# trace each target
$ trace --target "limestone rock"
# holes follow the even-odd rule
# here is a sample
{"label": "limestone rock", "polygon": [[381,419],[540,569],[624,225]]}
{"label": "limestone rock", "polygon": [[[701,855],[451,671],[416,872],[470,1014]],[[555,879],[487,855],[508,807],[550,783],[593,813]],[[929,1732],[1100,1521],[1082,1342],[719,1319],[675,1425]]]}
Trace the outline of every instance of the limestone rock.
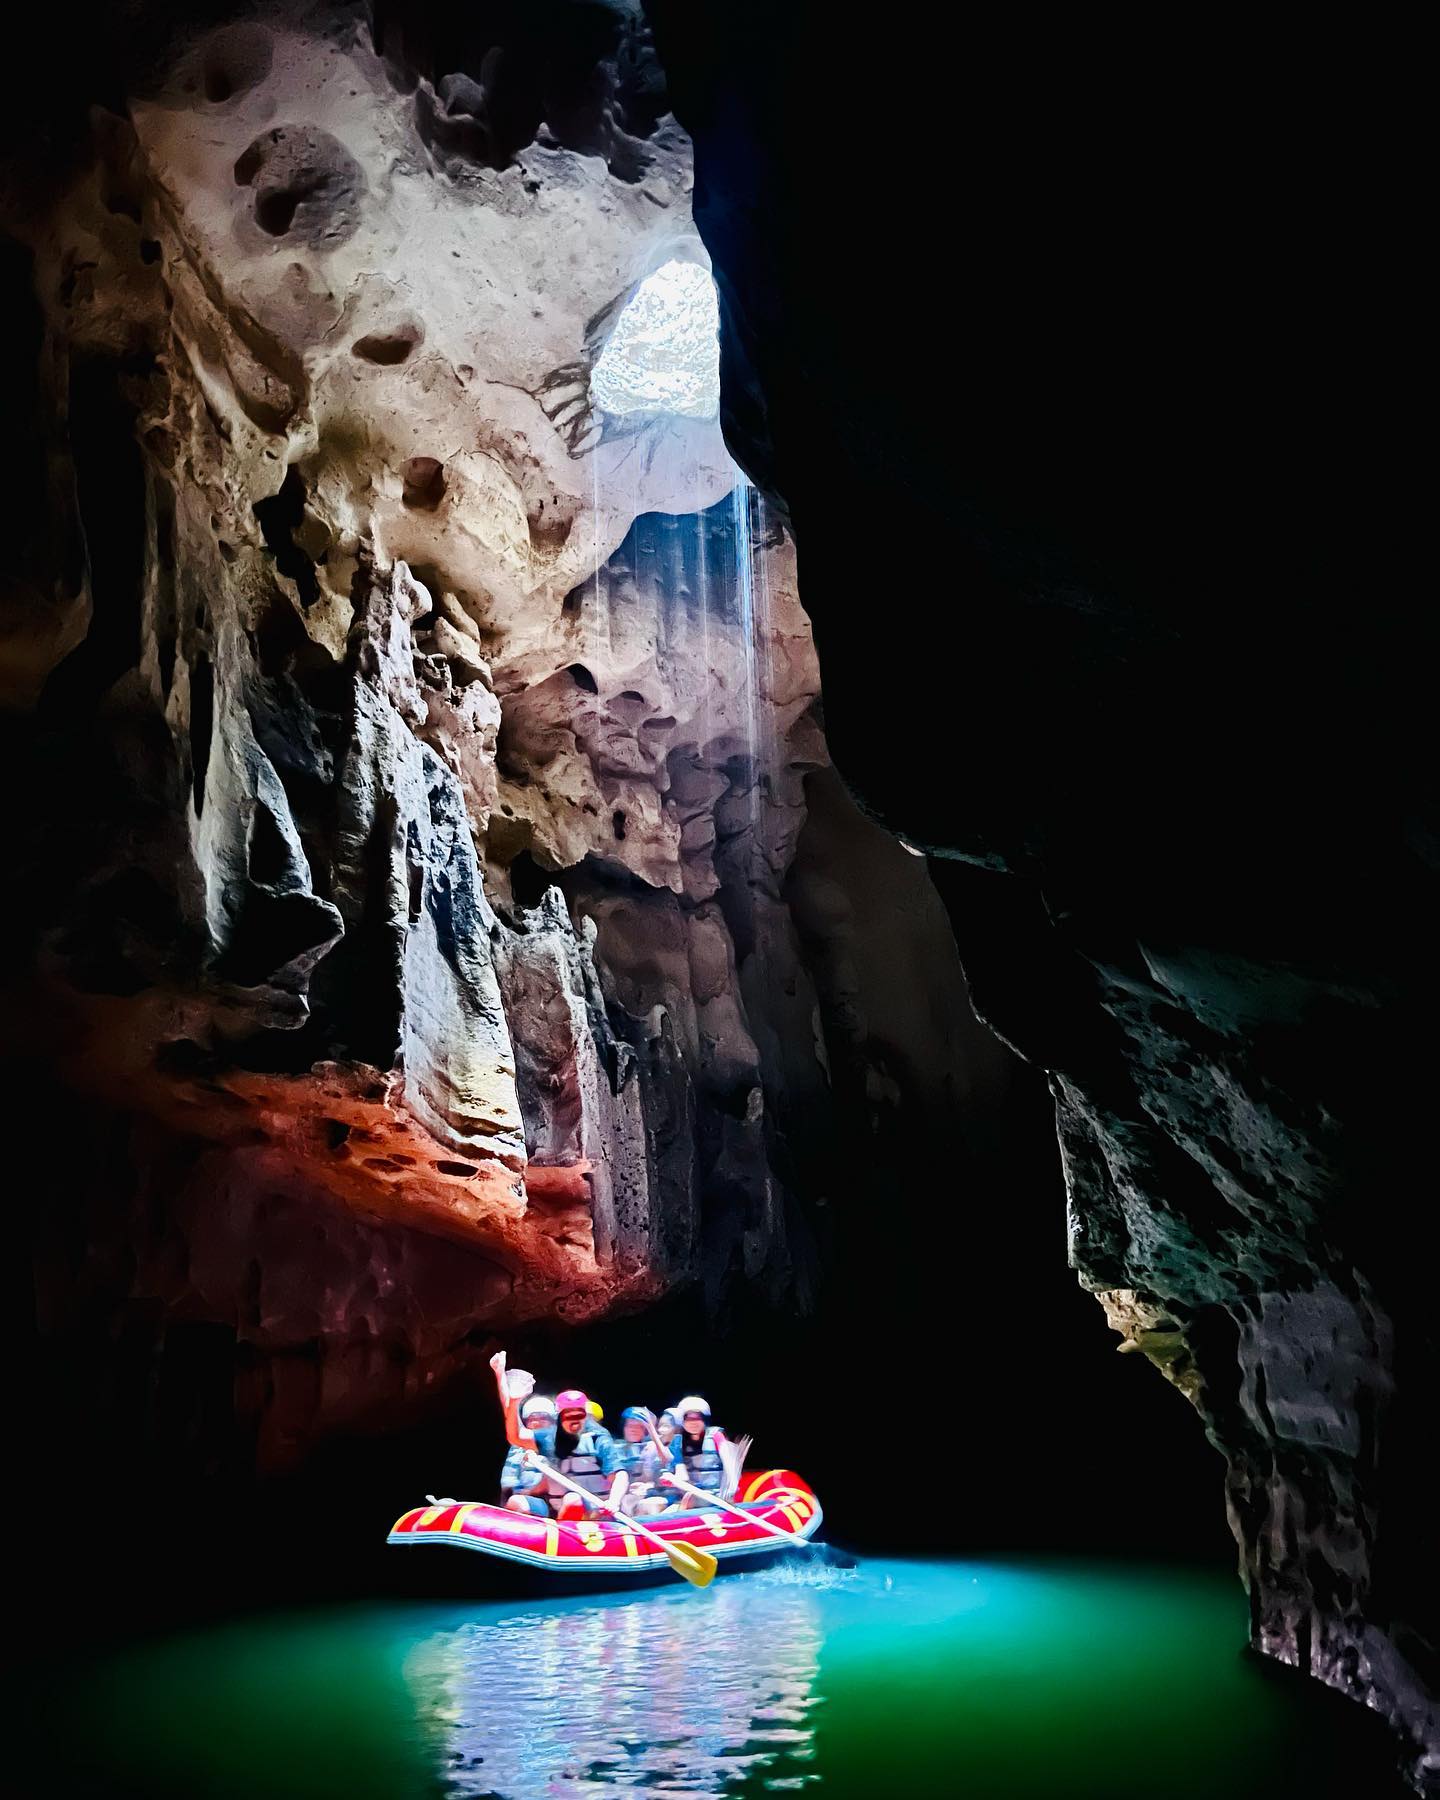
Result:
{"label": "limestone rock", "polygon": [[[65,720],[48,779],[70,848],[31,883],[38,943],[19,1034],[124,1140],[144,1193],[92,1197],[95,1267],[46,1300],[47,1331],[87,1305],[208,1321],[242,1361],[315,1353],[337,1392],[249,1384],[262,1462],[303,1456],[308,1440],[365,1411],[361,1385],[382,1352],[407,1371],[381,1383],[389,1404],[464,1371],[492,1330],[611,1314],[689,1285],[721,1308],[737,1282],[780,1305],[806,1305],[814,1270],[799,1197],[823,1153],[835,957],[819,909],[797,930],[788,886],[807,819],[806,782],[826,767],[816,663],[788,531],[733,463],[689,368],[711,325],[690,321],[683,408],[606,412],[590,378],[639,284],[669,262],[703,286],[708,261],[690,222],[691,150],[671,117],[639,7],[598,8],[576,39],[511,19],[518,41],[474,73],[430,66],[399,14],[278,2],[181,38],[164,18],[136,46],[124,116],[98,110],[24,222],[42,354],[31,457],[52,467],[53,538],[71,533],[81,553],[60,567],[39,533],[6,620],[17,699],[36,704],[35,742]],[[841,824],[830,879],[845,883],[854,811]],[[864,1055],[865,1027],[850,1013],[846,1050]],[[47,820],[35,817],[28,854],[43,857]],[[924,928],[948,955],[942,918]]]}

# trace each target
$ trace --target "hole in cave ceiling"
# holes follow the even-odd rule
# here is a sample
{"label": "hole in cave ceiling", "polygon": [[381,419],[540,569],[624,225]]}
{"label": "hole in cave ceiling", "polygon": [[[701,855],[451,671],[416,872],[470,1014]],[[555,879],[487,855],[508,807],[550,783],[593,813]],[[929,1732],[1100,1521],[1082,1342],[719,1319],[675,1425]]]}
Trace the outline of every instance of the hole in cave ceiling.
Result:
{"label": "hole in cave ceiling", "polygon": [[611,416],[669,413],[698,418],[715,418],[719,404],[719,333],[718,300],[712,276],[699,264],[672,258],[642,281],[622,310],[590,375],[592,402]]}

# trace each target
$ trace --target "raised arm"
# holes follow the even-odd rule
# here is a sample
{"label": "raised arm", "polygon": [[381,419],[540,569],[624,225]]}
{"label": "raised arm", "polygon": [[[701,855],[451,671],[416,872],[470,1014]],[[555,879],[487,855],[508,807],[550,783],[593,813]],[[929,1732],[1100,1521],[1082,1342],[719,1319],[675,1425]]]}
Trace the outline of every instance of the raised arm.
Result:
{"label": "raised arm", "polygon": [[507,1441],[514,1447],[531,1450],[536,1449],[536,1436],[520,1422],[520,1408],[529,1393],[512,1395],[509,1391],[506,1378],[506,1352],[502,1349],[494,1354],[490,1360],[490,1366],[495,1375],[500,1402],[504,1413]]}

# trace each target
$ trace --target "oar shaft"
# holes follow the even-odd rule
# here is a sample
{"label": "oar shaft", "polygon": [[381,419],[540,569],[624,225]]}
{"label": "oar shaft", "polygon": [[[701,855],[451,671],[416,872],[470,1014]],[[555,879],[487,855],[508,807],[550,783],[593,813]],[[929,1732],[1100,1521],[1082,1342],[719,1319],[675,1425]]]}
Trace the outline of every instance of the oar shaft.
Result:
{"label": "oar shaft", "polygon": [[667,1553],[671,1547],[665,1540],[627,1516],[620,1513],[617,1509],[559,1471],[552,1467],[534,1452],[527,1452],[528,1459],[548,1476],[608,1514],[631,1528],[636,1534]]}
{"label": "oar shaft", "polygon": [[809,1544],[812,1540],[798,1533],[788,1532],[751,1512],[698,1487],[687,1479],[675,1476],[673,1472],[669,1477],[670,1483],[686,1492],[695,1494],[710,1504],[717,1506],[743,1520],[791,1544]]}

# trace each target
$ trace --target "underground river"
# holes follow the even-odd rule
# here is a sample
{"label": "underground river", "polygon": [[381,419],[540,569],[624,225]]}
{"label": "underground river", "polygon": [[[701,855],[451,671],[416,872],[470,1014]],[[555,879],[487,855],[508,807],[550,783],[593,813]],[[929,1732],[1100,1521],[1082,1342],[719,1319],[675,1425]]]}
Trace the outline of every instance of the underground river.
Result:
{"label": "underground river", "polygon": [[252,1617],[68,1663],[63,1679],[40,1676],[29,1718],[40,1739],[34,1793],[291,1800],[519,1800],[628,1791],[660,1795],[975,1795],[1000,1800],[1147,1792],[1175,1800],[1348,1793],[1380,1800],[1393,1792],[1385,1746],[1370,1740],[1366,1715],[1243,1653],[1245,1602],[1228,1570],[1084,1563],[866,1560],[858,1569],[780,1569],[722,1580],[704,1592],[684,1588],[556,1602],[392,1602]]}

